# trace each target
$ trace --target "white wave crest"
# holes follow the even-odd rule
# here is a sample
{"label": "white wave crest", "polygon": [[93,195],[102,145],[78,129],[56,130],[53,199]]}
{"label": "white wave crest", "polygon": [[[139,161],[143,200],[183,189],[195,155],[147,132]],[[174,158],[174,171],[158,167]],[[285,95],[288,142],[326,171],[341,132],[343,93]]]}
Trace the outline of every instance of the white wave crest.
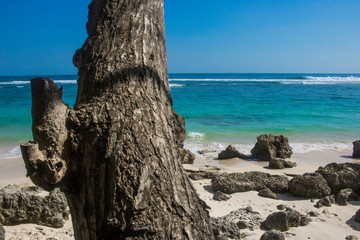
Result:
{"label": "white wave crest", "polygon": [[194,132],[189,132],[188,135],[188,137],[197,139],[201,139],[205,137],[205,134],[204,133]]}
{"label": "white wave crest", "polygon": [[329,76],[321,77],[307,76],[300,79],[233,79],[221,78],[217,79],[207,78],[173,78],[169,81],[175,81],[184,82],[188,81],[207,82],[254,82],[258,83],[259,82],[266,83],[271,82],[269,83],[292,84],[318,84],[316,85],[323,84],[360,84],[360,77],[352,76],[343,77]]}
{"label": "white wave crest", "polygon": [[20,147],[13,147],[9,149],[4,150],[6,151],[0,152],[0,159],[10,159],[17,158],[21,157],[21,154]]}
{"label": "white wave crest", "polygon": [[292,148],[294,153],[305,153],[313,151],[324,151],[328,150],[341,151],[347,151],[352,149],[352,144],[350,143],[290,143],[290,145]]}
{"label": "white wave crest", "polygon": [[77,80],[54,80],[55,83],[70,84],[76,84],[77,82]]}
{"label": "white wave crest", "polygon": [[30,82],[28,81],[12,81],[10,82],[0,82],[0,85],[17,85],[30,84]]}
{"label": "white wave crest", "polygon": [[169,84],[170,88],[177,87],[183,87],[186,85],[182,84]]}
{"label": "white wave crest", "polygon": [[[6,82],[0,82],[0,85],[23,85],[30,84],[30,81],[10,81]],[[77,80],[54,80],[55,83],[68,84],[76,84],[77,82]]]}

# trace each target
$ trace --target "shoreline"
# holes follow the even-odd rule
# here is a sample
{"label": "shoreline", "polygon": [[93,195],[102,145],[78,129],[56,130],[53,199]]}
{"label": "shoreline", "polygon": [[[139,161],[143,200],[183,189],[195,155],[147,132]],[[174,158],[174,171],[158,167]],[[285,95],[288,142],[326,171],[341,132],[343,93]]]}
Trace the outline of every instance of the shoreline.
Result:
{"label": "shoreline", "polygon": [[[359,208],[360,201],[352,202],[346,206],[333,205],[332,207],[325,207],[318,209],[314,207],[315,203],[308,199],[294,197],[288,193],[282,194],[278,194],[279,199],[275,200],[258,196],[256,191],[251,191],[231,194],[230,200],[222,202],[213,200],[213,193],[210,179],[195,181],[191,181],[200,197],[210,207],[209,212],[211,217],[220,217],[240,208],[244,208],[251,206],[253,210],[259,212],[264,221],[266,216],[277,211],[276,206],[282,204],[286,205],[293,208],[303,214],[313,210],[319,213],[318,217],[312,218],[313,221],[304,227],[292,228],[288,231],[284,233],[286,239],[302,240],[305,239],[345,239],[346,236],[351,235],[360,236],[360,224],[353,222],[353,216]],[[268,162],[263,162],[243,160],[236,158],[225,160],[216,160],[218,152],[208,153],[203,155],[197,154],[194,164],[183,164],[184,168],[190,170],[198,170],[205,165],[209,165],[219,167],[221,172],[238,172],[259,171],[269,173],[273,175],[296,174],[303,174],[307,172],[314,172],[320,166],[324,166],[329,163],[334,162],[340,163],[349,162],[360,163],[360,160],[350,159],[352,151],[340,151],[329,150],[325,151],[313,151],[306,153],[294,153],[291,160],[297,163],[298,167],[276,170],[267,168]],[[73,239],[72,226],[71,221],[67,221],[63,228],[56,229],[30,224],[25,224],[14,226],[4,226],[6,233],[6,239],[14,238],[17,239],[41,239],[44,235],[58,239]],[[23,186],[33,185],[29,178],[25,176],[26,173],[24,164],[21,158],[14,159],[0,159],[0,188],[10,184],[17,184]],[[242,239],[254,240],[258,240],[265,230],[257,229],[253,231],[247,229],[240,231],[247,236]]]}

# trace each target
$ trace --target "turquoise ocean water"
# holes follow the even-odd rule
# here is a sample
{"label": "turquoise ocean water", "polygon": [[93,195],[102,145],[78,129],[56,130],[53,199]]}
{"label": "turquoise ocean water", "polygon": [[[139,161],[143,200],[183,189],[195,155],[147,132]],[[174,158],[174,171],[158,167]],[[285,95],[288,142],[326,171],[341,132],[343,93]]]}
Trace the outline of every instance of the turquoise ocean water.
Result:
{"label": "turquoise ocean water", "polygon": [[[281,134],[288,136],[291,144],[295,152],[304,152],[315,150],[333,149],[338,150],[348,150],[352,147],[351,142],[356,139],[360,139],[360,74],[170,74],[169,78],[174,107],[177,112],[186,118],[187,139],[186,146],[194,151],[200,148],[213,148],[217,150],[223,148],[229,143],[234,144],[241,150],[248,152],[255,142],[257,136],[264,133]],[[0,77],[0,159],[20,157],[19,143],[32,139],[31,130],[31,97],[29,80],[34,76],[14,76],[10,77]],[[58,86],[64,86],[64,101],[73,106],[76,98],[77,88],[75,75],[45,76],[54,79]]]}

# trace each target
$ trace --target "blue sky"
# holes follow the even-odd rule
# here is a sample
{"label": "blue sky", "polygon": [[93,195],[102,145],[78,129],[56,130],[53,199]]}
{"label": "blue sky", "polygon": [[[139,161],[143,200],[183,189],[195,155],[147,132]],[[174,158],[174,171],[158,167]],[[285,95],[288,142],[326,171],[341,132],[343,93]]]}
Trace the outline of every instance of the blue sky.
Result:
{"label": "blue sky", "polygon": [[[269,73],[273,72],[318,73],[360,73],[360,0],[290,0],[184,0],[180,1],[165,0],[165,14],[169,73],[224,72],[240,73],[257,72]],[[19,0],[15,1],[3,1],[0,10],[0,75],[76,74],[77,70],[72,64],[72,57],[76,49],[81,47],[86,38],[85,24],[87,20],[87,7],[90,0],[64,0],[60,2],[45,0]]]}

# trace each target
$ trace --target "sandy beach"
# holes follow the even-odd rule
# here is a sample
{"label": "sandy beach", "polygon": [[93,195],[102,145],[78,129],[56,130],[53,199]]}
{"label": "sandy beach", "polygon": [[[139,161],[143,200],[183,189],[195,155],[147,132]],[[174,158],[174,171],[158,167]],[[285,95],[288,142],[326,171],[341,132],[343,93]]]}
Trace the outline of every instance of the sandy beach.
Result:
{"label": "sandy beach", "polygon": [[[317,240],[326,239],[344,239],[350,235],[360,236],[360,224],[354,221],[354,214],[360,207],[360,201],[354,201],[346,206],[333,205],[332,207],[323,207],[319,209],[314,207],[315,202],[308,199],[294,197],[290,194],[278,194],[278,199],[271,199],[258,196],[257,192],[253,191],[231,194],[231,198],[227,201],[217,201],[213,200],[213,191],[211,185],[211,180],[205,179],[206,180],[192,181],[201,199],[203,199],[210,208],[209,210],[211,217],[218,217],[226,215],[232,211],[250,206],[255,211],[259,212],[264,221],[270,213],[278,211],[276,206],[283,204],[296,210],[302,214],[306,214],[312,211],[319,213],[319,216],[310,218],[313,220],[307,226],[292,228],[288,231],[284,233],[286,239],[292,239],[296,240],[311,239]],[[360,162],[359,160],[350,159],[351,151],[329,151],[301,153],[294,154],[291,160],[296,162],[299,166],[289,169],[276,170],[268,169],[266,162],[248,161],[236,158],[228,160],[216,160],[217,153],[208,153],[203,155],[197,154],[194,164],[185,164],[184,168],[190,170],[198,170],[207,165],[215,166],[221,169],[220,172],[236,172],[259,171],[274,174],[285,174],[289,175],[313,172],[320,166],[333,162],[341,163],[348,162]],[[73,234],[71,220],[66,222],[63,228],[58,229],[30,224],[26,224],[14,226],[4,226],[6,233],[6,239],[12,240],[29,239],[73,239]],[[25,177],[25,168],[22,159],[0,159],[0,188],[10,184],[17,184],[23,186],[32,185],[31,181]],[[254,240],[258,240],[265,231],[258,228],[253,231],[247,229],[240,231],[245,235],[244,239]]]}

